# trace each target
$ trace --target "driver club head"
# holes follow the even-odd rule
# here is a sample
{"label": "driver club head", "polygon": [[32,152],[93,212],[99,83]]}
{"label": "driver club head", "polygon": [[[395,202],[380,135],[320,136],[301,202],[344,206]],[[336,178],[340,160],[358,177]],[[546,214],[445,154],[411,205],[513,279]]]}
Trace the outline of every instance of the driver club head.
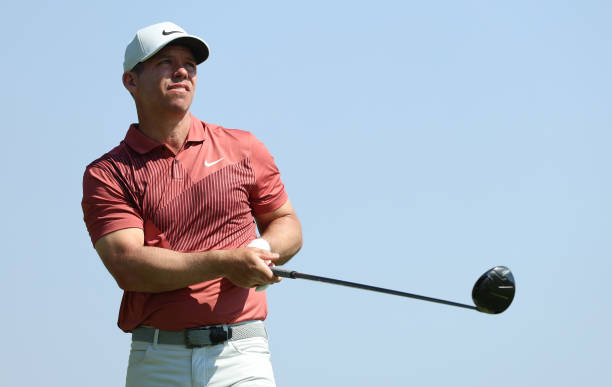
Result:
{"label": "driver club head", "polygon": [[478,311],[491,314],[498,314],[503,312],[509,307],[513,300],[515,292],[515,280],[509,268],[502,266],[496,266],[483,274],[474,285],[472,293],[472,298],[476,306]]}

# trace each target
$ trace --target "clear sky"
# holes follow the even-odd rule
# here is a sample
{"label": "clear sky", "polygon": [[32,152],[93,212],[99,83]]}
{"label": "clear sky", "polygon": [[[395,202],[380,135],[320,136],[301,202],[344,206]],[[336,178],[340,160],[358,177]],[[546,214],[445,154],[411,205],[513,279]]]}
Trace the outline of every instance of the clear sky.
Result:
{"label": "clear sky", "polygon": [[611,203],[612,7],[607,1],[245,1],[162,2],[16,1],[2,3],[2,133],[6,145],[0,155],[2,177],[0,234],[3,242],[0,386],[120,386],[124,382],[130,338],[115,326],[121,292],[93,250],[84,226],[80,205],[82,174],[86,165],[119,143],[136,115],[132,100],[121,84],[123,52],[137,29],[160,21],[172,21],[209,42],[212,57],[199,67],[199,81],[192,112],[203,121],[254,132],[274,154],[291,200],[303,223],[305,246],[287,268],[471,304],[471,289],[478,276],[495,264],[511,267],[518,285],[514,303],[504,314],[492,316],[447,306],[299,280],[286,280],[268,289],[270,313],[267,321],[278,386],[374,386],[611,386],[610,361],[612,314],[609,283],[612,221]]}

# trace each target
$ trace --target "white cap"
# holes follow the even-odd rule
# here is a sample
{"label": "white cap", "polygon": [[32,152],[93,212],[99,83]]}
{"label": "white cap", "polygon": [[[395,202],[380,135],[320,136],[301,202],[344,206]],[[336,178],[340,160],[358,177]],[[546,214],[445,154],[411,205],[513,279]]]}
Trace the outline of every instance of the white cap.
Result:
{"label": "white cap", "polygon": [[163,22],[158,24],[152,25],[138,30],[134,38],[126,47],[123,67],[126,72],[131,70],[139,63],[145,61],[154,55],[169,43],[179,40],[181,44],[190,48],[194,55],[198,65],[207,59],[209,55],[209,48],[205,41],[196,36],[187,34],[187,32],[176,24],[169,22]]}

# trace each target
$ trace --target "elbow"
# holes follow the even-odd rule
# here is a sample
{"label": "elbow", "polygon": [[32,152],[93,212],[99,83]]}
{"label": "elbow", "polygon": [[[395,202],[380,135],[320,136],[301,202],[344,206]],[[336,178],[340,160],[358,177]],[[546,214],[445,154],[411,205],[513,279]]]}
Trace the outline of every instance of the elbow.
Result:
{"label": "elbow", "polygon": [[109,268],[109,271],[115,280],[119,288],[127,292],[152,293],[157,293],[176,289],[172,285],[167,283],[161,279],[157,278],[146,271],[140,270],[129,265],[119,265],[112,269]]}
{"label": "elbow", "polygon": [[148,276],[147,270],[143,270],[143,263],[147,260],[145,251],[143,251],[144,245],[144,236],[142,230],[138,229],[122,229],[105,235],[96,241],[94,246],[105,267],[115,280],[119,288],[125,291],[146,291],[148,287],[146,279]]}
{"label": "elbow", "polygon": [[295,251],[293,254],[294,255],[298,253],[301,249],[303,245],[303,237],[301,233],[302,232],[300,232],[296,242]]}
{"label": "elbow", "polygon": [[112,274],[119,288],[127,292],[155,293],[159,291],[157,288],[153,287],[151,283],[143,281],[135,276],[126,274],[125,273],[121,275]]}
{"label": "elbow", "polygon": [[303,245],[303,236],[301,226],[298,220],[298,225],[297,230],[296,230],[294,239],[293,248],[291,252],[290,257],[292,257],[298,253],[301,249]]}
{"label": "elbow", "polygon": [[134,276],[129,274],[129,271],[117,265],[113,266],[106,264],[107,268],[117,284],[119,288],[125,291],[137,291],[137,285]]}
{"label": "elbow", "polygon": [[296,216],[294,214],[294,218],[295,226],[293,232],[294,235],[293,240],[293,245],[290,253],[290,257],[291,257],[297,254],[301,249],[303,245],[303,237],[302,228],[300,223]]}
{"label": "elbow", "polygon": [[159,284],[156,284],[146,278],[146,274],[142,273],[139,274],[138,271],[128,265],[123,265],[115,268],[113,270],[109,269],[119,288],[123,290],[123,291],[132,292],[153,293],[158,291]]}
{"label": "elbow", "polygon": [[120,270],[114,270],[116,271],[111,271],[111,274],[115,280],[119,288],[125,291],[135,291],[135,286],[134,282],[127,273],[124,272]]}
{"label": "elbow", "polygon": [[118,252],[111,254],[107,254],[101,258],[108,271],[114,279],[120,289],[127,291],[144,291],[141,279],[136,275],[134,270],[129,263],[130,261],[124,252]]}

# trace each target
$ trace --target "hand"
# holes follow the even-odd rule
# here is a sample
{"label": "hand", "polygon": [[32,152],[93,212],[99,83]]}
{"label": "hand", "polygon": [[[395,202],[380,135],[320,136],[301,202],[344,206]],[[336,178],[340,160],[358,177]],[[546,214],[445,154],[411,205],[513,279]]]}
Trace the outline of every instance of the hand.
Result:
{"label": "hand", "polygon": [[279,255],[259,248],[248,247],[231,250],[226,250],[227,255],[224,266],[224,277],[228,279],[236,285],[245,288],[250,288],[259,285],[271,284],[279,282],[282,278],[274,276],[266,261],[273,262],[279,258]]}

